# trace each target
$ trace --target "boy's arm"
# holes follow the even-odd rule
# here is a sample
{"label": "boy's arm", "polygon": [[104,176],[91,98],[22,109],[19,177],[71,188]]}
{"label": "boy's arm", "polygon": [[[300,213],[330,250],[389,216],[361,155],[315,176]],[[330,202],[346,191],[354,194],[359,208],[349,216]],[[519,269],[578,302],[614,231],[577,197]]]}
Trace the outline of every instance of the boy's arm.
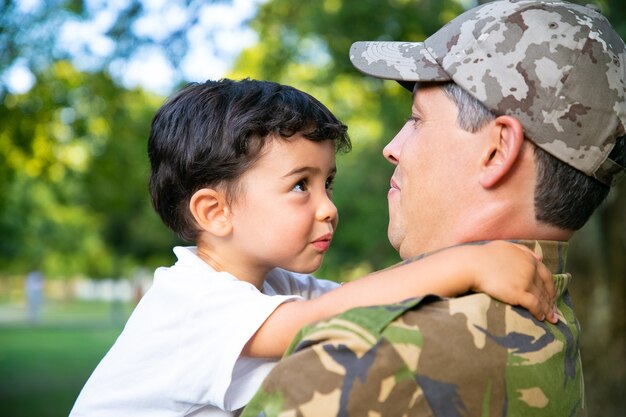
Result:
{"label": "boy's arm", "polygon": [[496,241],[481,245],[468,245],[453,247],[412,262],[371,274],[355,281],[350,282],[315,299],[284,303],[274,311],[244,347],[243,355],[257,357],[281,357],[294,336],[302,326],[330,317],[355,307],[387,304],[401,301],[408,298],[430,294],[445,296],[456,296],[470,291],[483,292],[506,303],[525,307],[537,318],[543,320],[546,316],[552,321],[557,320],[553,314],[554,290],[551,274],[534,253],[524,246],[501,241]]}

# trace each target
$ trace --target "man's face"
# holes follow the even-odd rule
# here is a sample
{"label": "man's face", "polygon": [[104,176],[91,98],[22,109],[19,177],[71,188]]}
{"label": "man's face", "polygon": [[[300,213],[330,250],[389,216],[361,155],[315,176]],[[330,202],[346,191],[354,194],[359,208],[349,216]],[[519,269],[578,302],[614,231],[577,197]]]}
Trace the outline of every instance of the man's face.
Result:
{"label": "man's face", "polygon": [[390,189],[388,195],[389,215],[388,238],[403,259],[436,249],[458,243],[461,238],[459,227],[463,224],[463,214],[467,207],[466,197],[470,191],[468,186],[471,182],[471,161],[477,161],[472,157],[476,147],[471,147],[474,135],[459,128],[457,124],[457,107],[438,86],[419,87],[414,96],[411,117],[383,151],[384,155],[396,168],[390,182]]}

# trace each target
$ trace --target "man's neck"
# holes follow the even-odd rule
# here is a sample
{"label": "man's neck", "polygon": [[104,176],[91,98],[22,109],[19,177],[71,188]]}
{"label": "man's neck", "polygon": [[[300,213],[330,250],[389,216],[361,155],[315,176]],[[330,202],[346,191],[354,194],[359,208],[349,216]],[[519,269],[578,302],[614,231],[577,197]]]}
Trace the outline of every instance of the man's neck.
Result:
{"label": "man's neck", "polygon": [[[568,241],[548,240],[516,239],[504,239],[506,240],[526,246],[533,251],[542,256],[542,261],[553,274],[560,274],[565,272],[565,268],[567,256],[568,245]],[[456,245],[452,245],[427,252],[408,258],[405,262],[418,260],[454,246],[469,245],[480,245],[488,243],[491,240],[478,241],[461,243]]]}

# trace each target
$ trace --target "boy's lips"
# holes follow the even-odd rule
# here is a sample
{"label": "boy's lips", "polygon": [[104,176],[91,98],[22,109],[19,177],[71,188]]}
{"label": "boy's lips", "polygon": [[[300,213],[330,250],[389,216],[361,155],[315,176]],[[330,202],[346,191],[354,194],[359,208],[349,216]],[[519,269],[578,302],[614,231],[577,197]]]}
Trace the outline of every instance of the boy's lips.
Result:
{"label": "boy's lips", "polygon": [[329,247],[332,240],[332,233],[328,233],[316,239],[312,242],[311,242],[313,246],[317,249],[321,251],[327,251]]}
{"label": "boy's lips", "polygon": [[390,188],[398,190],[400,190],[400,188],[396,182],[392,177],[390,180]]}

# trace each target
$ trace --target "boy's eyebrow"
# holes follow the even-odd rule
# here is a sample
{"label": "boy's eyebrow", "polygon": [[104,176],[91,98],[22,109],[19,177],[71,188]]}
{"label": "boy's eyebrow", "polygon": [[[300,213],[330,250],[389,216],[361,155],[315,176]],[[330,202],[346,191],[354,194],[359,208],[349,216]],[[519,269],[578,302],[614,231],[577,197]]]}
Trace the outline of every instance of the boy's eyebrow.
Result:
{"label": "boy's eyebrow", "polygon": [[[321,169],[317,167],[304,166],[302,167],[298,167],[288,172],[287,174],[283,175],[283,179],[284,178],[305,173],[316,173],[321,172]],[[330,171],[331,174],[335,174],[337,171],[336,165],[335,167],[334,165]]]}

